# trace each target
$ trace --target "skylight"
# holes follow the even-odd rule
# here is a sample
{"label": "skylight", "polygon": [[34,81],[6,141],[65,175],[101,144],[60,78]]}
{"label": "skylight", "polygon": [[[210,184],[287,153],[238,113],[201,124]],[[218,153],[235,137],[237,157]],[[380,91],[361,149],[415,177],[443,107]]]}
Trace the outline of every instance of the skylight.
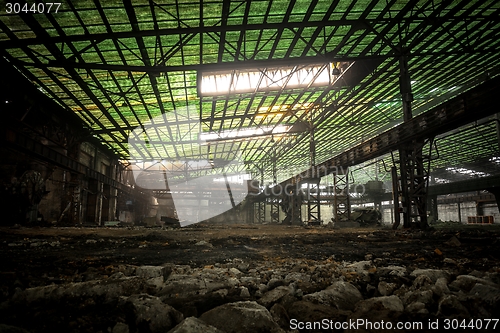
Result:
{"label": "skylight", "polygon": [[200,96],[208,96],[249,92],[279,90],[283,89],[302,88],[313,86],[326,86],[331,84],[332,78],[331,64],[323,64],[321,65],[316,65],[285,67],[270,69],[236,70],[225,72],[215,72],[199,73],[199,86],[198,91]]}
{"label": "skylight", "polygon": [[225,140],[229,140],[243,138],[249,138],[266,135],[272,135],[283,134],[289,131],[292,126],[288,125],[280,125],[276,126],[266,126],[251,128],[245,128],[218,132],[214,132],[200,133],[200,142],[206,141],[205,142]]}
{"label": "skylight", "polygon": [[455,167],[449,167],[445,169],[450,172],[457,173],[465,175],[480,177],[491,176],[490,174],[484,172],[472,170],[470,169]]}

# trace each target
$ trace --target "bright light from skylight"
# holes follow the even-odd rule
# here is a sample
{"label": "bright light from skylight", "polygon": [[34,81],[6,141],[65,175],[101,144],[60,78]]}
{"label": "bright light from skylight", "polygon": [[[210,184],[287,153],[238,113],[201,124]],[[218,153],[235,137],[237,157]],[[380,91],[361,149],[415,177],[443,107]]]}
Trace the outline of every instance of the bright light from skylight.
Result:
{"label": "bright light from skylight", "polygon": [[200,73],[201,77],[199,90],[199,94],[203,96],[207,96],[248,92],[276,90],[307,87],[310,86],[326,86],[331,84],[333,75],[331,73],[332,68],[331,64],[318,65],[283,67],[272,69],[235,70],[228,72],[214,72]]}
{"label": "bright light from skylight", "polygon": [[452,172],[470,176],[474,176],[481,177],[490,176],[490,174],[483,172],[473,170],[464,168],[453,167],[449,167],[445,170]]}
{"label": "bright light from skylight", "polygon": [[200,133],[200,141],[205,142],[222,140],[226,140],[242,138],[251,138],[256,136],[284,134],[290,130],[291,126],[283,125],[279,125],[277,126],[266,126],[254,128],[246,128],[230,130],[214,133],[216,132]]}
{"label": "bright light from skylight", "polygon": [[229,175],[226,177],[214,178],[213,182],[224,182],[227,180],[228,183],[235,184],[242,184],[248,180],[250,180],[252,179],[250,174],[240,174],[236,175]]}

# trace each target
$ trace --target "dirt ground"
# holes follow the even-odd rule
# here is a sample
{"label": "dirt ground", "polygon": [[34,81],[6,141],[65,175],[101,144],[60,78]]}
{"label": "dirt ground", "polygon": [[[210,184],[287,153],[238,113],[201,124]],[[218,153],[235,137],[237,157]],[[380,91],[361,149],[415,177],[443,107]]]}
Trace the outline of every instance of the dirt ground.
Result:
{"label": "dirt ground", "polygon": [[[332,229],[324,226],[316,227],[272,225],[217,225],[199,224],[183,228],[165,230],[158,228],[133,227],[123,228],[24,228],[0,228],[0,255],[2,259],[0,274],[0,313],[2,304],[6,304],[19,292],[33,287],[71,284],[77,282],[108,279],[119,266],[138,265],[162,266],[166,264],[187,265],[192,268],[235,267],[235,263],[241,263],[245,272],[251,272],[253,268],[262,269],[263,265],[273,265],[277,267],[320,267],[327,262],[357,262],[366,260],[377,263],[377,267],[404,266],[409,271],[428,268],[433,269],[453,270],[455,276],[477,272],[491,272],[498,275],[500,268],[500,225],[472,226],[449,223],[435,226],[429,230],[393,230],[387,227]],[[95,327],[111,327],[116,314],[93,316],[82,324],[76,324],[75,313],[81,314],[81,308],[89,305],[78,303],[73,305],[48,303],[52,309],[43,304],[28,311],[33,324],[25,325],[32,332],[50,332],[63,326],[67,332],[104,332],[110,330]],[[11,312],[5,319],[0,315],[0,322],[23,326],[27,317],[12,307]],[[365,299],[375,296],[374,291],[368,288],[368,283],[360,280],[357,285]],[[198,314],[229,301],[229,298],[215,304],[211,300],[198,307]],[[170,304],[181,310],[186,300]],[[323,286],[314,286],[309,293],[327,288]],[[411,285],[413,281],[405,277],[399,282]],[[183,312],[186,317],[190,314],[189,309]],[[60,319],[62,313],[66,313],[64,319]]]}
{"label": "dirt ground", "polygon": [[[485,271],[491,268],[500,266],[500,226],[467,226],[455,224],[442,225],[427,231],[411,230],[393,230],[381,227],[332,230],[324,227],[313,227],[270,225],[213,225],[199,224],[181,229],[166,230],[140,227],[118,228],[0,228],[0,254],[2,258],[1,276],[4,281],[15,276],[18,283],[26,287],[30,287],[67,281],[75,272],[82,272],[91,267],[100,267],[119,264],[142,265],[160,265],[166,263],[199,267],[240,259],[251,264],[262,260],[301,259],[321,261],[330,258],[340,261],[356,261],[379,258],[389,265],[403,265],[409,268],[447,268],[453,260],[463,272],[472,270]],[[460,240],[460,246],[448,241],[455,236]],[[201,241],[211,243],[210,247],[195,246]]]}

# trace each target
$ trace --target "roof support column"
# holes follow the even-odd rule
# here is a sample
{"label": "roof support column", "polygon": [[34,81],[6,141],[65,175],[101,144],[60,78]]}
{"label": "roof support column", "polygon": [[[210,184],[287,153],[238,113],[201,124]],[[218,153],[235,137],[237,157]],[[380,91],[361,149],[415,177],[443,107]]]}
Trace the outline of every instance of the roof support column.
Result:
{"label": "roof support column", "polygon": [[[254,208],[257,212],[257,222],[262,225],[265,221],[266,208],[266,204],[265,199],[254,203]],[[263,186],[264,184],[264,168],[258,168],[258,169],[260,173],[260,182],[259,187]]]}
{"label": "roof support column", "polygon": [[[272,195],[270,199],[271,201],[271,209],[270,213],[271,217],[271,222],[276,224],[280,223],[279,213],[280,199],[280,194],[282,193],[279,193],[275,195]],[[274,149],[272,159],[272,168],[273,186],[276,187],[278,186],[277,177],[277,159],[276,152]]]}
{"label": "roof support column", "polygon": [[496,116],[496,128],[497,134],[498,148],[500,151],[500,113],[497,113]]}
{"label": "roof support column", "polygon": [[[397,198],[401,198],[401,203],[403,218],[403,228],[415,227],[424,228],[428,227],[427,220],[427,213],[426,209],[427,203],[426,189],[427,187],[428,171],[424,166],[424,157],[422,153],[422,149],[424,145],[424,140],[414,140],[409,144],[399,149],[399,193],[393,197]],[[400,68],[400,90],[402,99],[403,113],[403,119],[406,123],[412,119],[412,112],[411,103],[413,99],[408,63],[408,51],[405,47],[401,47]],[[395,210],[397,215],[399,203],[394,200]],[[396,217],[396,222],[393,226],[394,229],[398,227],[398,218]]]}
{"label": "roof support column", "polygon": [[323,171],[316,167],[315,140],[314,134],[313,113],[312,115],[313,109],[309,113],[309,131],[310,135],[309,138],[310,160],[310,168],[313,174],[312,174],[310,179],[307,179],[307,223],[321,223],[321,210],[320,191],[321,171]]}

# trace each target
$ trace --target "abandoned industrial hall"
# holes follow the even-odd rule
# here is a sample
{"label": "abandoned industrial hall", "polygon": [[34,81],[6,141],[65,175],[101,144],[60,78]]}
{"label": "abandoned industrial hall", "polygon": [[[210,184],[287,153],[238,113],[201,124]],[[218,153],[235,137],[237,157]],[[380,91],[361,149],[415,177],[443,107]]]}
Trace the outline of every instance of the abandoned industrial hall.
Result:
{"label": "abandoned industrial hall", "polygon": [[499,0],[105,0],[49,2],[45,0],[1,1],[0,6],[0,247],[0,332],[209,333],[396,332],[429,332],[443,329],[471,332],[500,330],[500,6]]}

